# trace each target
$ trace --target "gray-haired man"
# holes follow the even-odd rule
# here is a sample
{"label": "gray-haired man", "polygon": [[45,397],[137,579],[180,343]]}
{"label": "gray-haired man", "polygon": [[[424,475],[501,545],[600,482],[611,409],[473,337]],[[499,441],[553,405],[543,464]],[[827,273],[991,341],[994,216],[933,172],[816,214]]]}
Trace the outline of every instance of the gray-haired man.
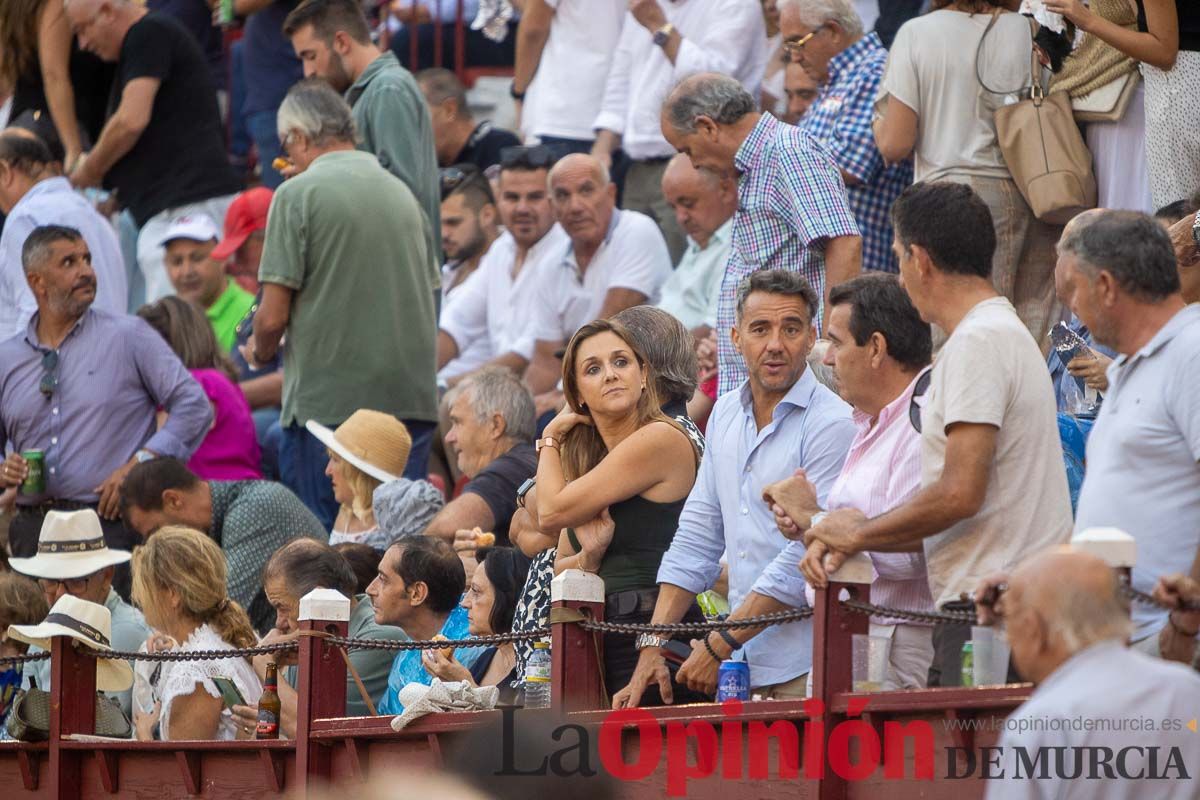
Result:
{"label": "gray-haired man", "polygon": [[[733,217],[732,250],[725,272],[717,313],[719,394],[732,390],[746,377],[747,371],[727,335],[735,325],[734,304],[737,285],[750,273],[765,269],[785,269],[802,273],[824,306],[828,287],[850,279],[861,270],[862,243],[857,224],[849,208],[842,177],[825,149],[809,135],[757,110],[756,99],[735,80],[723,75],[705,73],[686,78],[675,87],[663,106],[661,125],[664,136],[680,152],[688,155],[697,169],[738,175],[738,210]],[[814,321],[821,331],[825,315],[819,311]]]}
{"label": "gray-haired man", "polygon": [[537,460],[532,443],[535,432],[535,412],[532,396],[514,372],[502,367],[488,367],[470,376],[451,391],[449,416],[452,425],[446,437],[447,445],[457,448],[458,468],[471,479],[460,496],[446,505],[430,523],[424,533],[452,540],[458,531],[468,532],[477,527],[485,532],[494,532],[498,544],[508,544],[508,526],[518,502],[518,490],[536,474]]}
{"label": "gray-haired man", "polygon": [[277,126],[285,152],[300,172],[275,191],[259,271],[264,295],[254,320],[254,338],[246,348],[249,362],[265,363],[273,357],[285,330],[289,340],[285,354],[280,467],[282,479],[329,528],[338,507],[323,471],[325,448],[303,428],[310,418],[334,428],[361,407],[388,412],[405,421],[414,440],[405,477],[422,478],[437,417],[434,290],[428,269],[427,220],[409,187],[382,168],[373,154],[355,150],[355,127],[348,104],[324,82],[308,80],[293,86],[278,111]]}

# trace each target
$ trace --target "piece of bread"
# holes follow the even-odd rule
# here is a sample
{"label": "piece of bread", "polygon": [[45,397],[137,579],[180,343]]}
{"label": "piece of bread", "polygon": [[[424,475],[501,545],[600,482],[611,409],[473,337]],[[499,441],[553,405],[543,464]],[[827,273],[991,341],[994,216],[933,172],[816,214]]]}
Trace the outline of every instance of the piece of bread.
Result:
{"label": "piece of bread", "polygon": [[292,164],[288,159],[281,157],[276,157],[272,162],[272,168],[279,172],[280,172],[292,166]]}
{"label": "piece of bread", "polygon": [[[447,647],[441,649],[438,651],[442,656],[448,660],[453,660],[454,647]],[[431,639],[435,641],[449,641],[447,636],[440,634],[436,634]]]}
{"label": "piece of bread", "polygon": [[476,535],[476,544],[477,548],[491,547],[494,546],[496,538],[494,533],[487,532],[485,533],[480,533]]}

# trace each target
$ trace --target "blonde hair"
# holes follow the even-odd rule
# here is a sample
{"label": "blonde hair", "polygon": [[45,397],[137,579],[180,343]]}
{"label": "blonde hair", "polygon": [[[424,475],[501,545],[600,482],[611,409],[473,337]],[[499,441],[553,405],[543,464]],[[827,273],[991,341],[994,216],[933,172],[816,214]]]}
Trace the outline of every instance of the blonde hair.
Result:
{"label": "blonde hair", "polygon": [[[574,334],[567,346],[563,360],[563,388],[565,399],[574,412],[586,415],[591,413],[585,408],[580,392],[576,372],[579,348],[585,340],[602,333],[611,332],[622,340],[633,354],[639,366],[646,369],[646,381],[636,408],[639,428],[656,421],[670,424],[682,433],[682,427],[663,413],[656,387],[656,376],[654,370],[635,343],[635,339],[625,325],[612,319],[598,319],[583,326]],[[608,453],[608,448],[594,425],[575,425],[561,443],[561,454],[564,476],[569,482],[592,470]]]}
{"label": "blonde hair", "polygon": [[351,490],[354,496],[351,504],[347,506],[343,504],[342,507],[364,523],[374,520],[373,507],[373,493],[383,482],[359,469],[329,448],[328,452],[331,458],[337,459],[342,478]]}
{"label": "blonde hair", "polygon": [[132,598],[137,605],[146,610],[162,611],[157,604],[159,593],[169,588],[179,593],[183,605],[182,613],[195,622],[209,624],[224,641],[237,648],[250,647],[257,643],[257,638],[244,608],[227,596],[227,563],[221,548],[204,533],[182,526],[165,526],[153,534],[133,552]]}

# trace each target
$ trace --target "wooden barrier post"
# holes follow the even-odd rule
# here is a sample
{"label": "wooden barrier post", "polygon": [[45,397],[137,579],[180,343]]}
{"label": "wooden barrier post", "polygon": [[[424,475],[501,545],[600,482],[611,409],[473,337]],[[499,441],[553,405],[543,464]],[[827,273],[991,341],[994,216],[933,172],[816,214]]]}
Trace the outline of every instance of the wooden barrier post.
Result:
{"label": "wooden barrier post", "polygon": [[347,671],[340,650],[311,633],[323,633],[346,637],[352,602],[337,591],[317,588],[300,600],[299,617],[301,634],[298,654],[297,709],[295,739],[297,765],[296,774],[303,787],[302,792],[307,794],[311,782],[327,782],[331,776],[330,749],[328,745],[312,741],[310,737],[313,721],[318,718],[345,717]]}
{"label": "wooden barrier post", "polygon": [[[836,725],[840,716],[831,713],[834,697],[853,688],[852,662],[852,635],[869,633],[869,616],[847,609],[838,600],[844,590],[850,598],[862,602],[869,602],[869,588],[874,576],[872,565],[868,556],[861,553],[847,560],[838,571],[830,575],[827,589],[817,589],[814,610],[812,696],[821,700],[826,711],[825,740],[822,750],[828,759],[828,734]],[[846,800],[848,788],[846,781],[828,770],[819,785],[818,800]]]}
{"label": "wooden barrier post", "polygon": [[[602,686],[602,648],[598,643],[599,636],[572,622],[554,622],[552,626],[552,708],[561,711],[577,711],[602,709],[607,705]],[[597,621],[604,620],[604,581],[597,575],[579,570],[566,570],[553,579],[551,587],[552,609],[566,608],[578,611]]]}
{"label": "wooden barrier post", "polygon": [[82,796],[82,761],[85,751],[64,749],[62,745],[63,737],[73,734],[95,734],[96,676],[97,660],[90,655],[82,653],[76,648],[74,639],[67,636],[53,636],[51,640],[51,671],[49,736],[48,740],[51,798],[78,798]]}

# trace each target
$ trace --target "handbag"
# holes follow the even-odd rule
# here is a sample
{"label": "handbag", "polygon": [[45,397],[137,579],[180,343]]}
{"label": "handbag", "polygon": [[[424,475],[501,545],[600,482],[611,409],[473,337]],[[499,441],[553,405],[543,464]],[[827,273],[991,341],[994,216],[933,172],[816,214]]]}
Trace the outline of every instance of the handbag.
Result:
{"label": "handbag", "polygon": [[[1092,166],[1092,158],[1075,121],[1068,93],[1060,91],[1045,95],[1040,78],[1040,66],[1035,49],[1031,57],[1031,85],[1028,98],[997,109],[994,116],[997,139],[1006,165],[1017,187],[1038,220],[1052,224],[1064,224],[1081,212],[1095,207],[1098,199],[1097,185]],[[996,23],[999,15],[994,15],[982,37],[976,55],[976,76],[981,87],[991,94],[1002,94],[988,87],[981,77],[980,56],[987,35]]]}
{"label": "handbag", "polygon": [[[30,742],[42,742],[49,738],[50,699],[49,692],[35,687],[19,692],[14,699],[6,725],[9,735],[16,740]],[[95,735],[127,739],[133,736],[132,726],[116,700],[97,691],[95,715]]]}
{"label": "handbag", "polygon": [[1116,122],[1122,119],[1141,81],[1141,74],[1135,69],[1084,95],[1072,98],[1071,102],[1075,119],[1079,122]]}

